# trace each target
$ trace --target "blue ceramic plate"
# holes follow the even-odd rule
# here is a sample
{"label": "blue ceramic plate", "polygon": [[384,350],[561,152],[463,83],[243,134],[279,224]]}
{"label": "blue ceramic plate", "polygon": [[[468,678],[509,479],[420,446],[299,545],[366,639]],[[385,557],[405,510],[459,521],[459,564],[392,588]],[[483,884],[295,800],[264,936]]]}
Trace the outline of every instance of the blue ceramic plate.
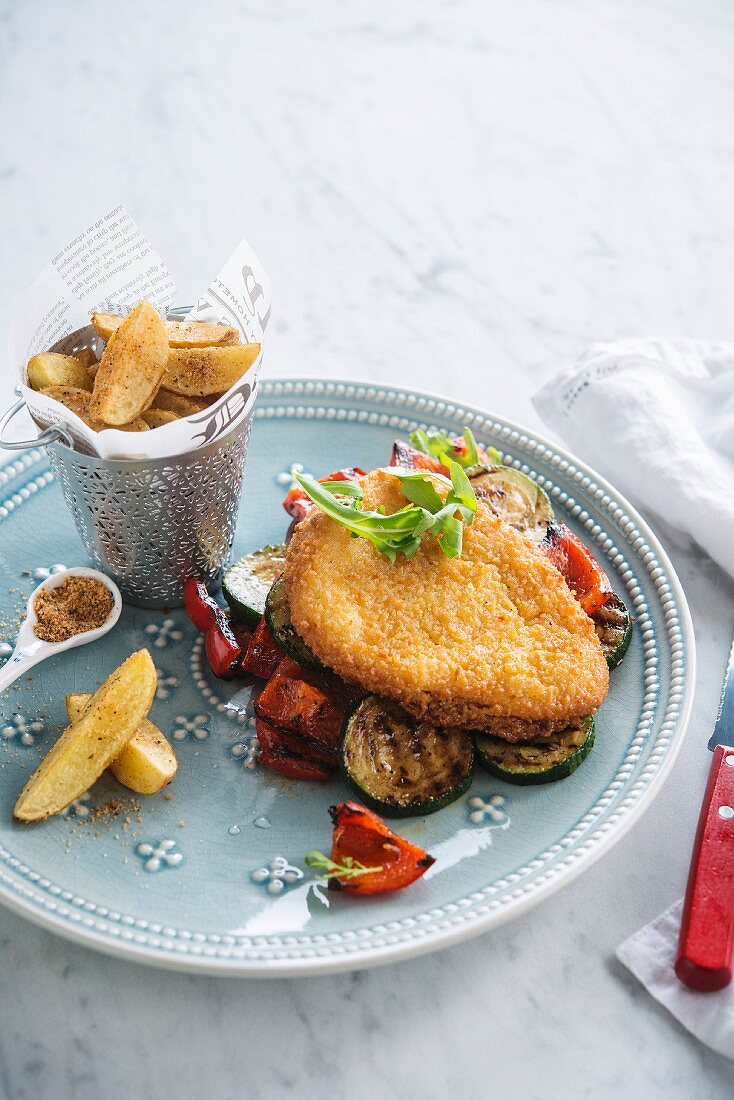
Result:
{"label": "blue ceramic plate", "polygon": [[[117,628],[99,644],[69,651],[35,670],[0,699],[0,896],[7,905],[62,935],[97,948],[156,965],[216,973],[268,976],[357,968],[419,954],[467,938],[525,911],[589,866],[629,828],[661,788],[684,737],[694,681],[694,637],[684,597],[671,565],[649,528],[602,478],[531,434],[478,410],[417,393],[366,384],[314,381],[270,381],[261,386],[234,555],[283,539],[287,521],[280,504],[294,461],[318,475],[344,465],[384,465],[394,438],[421,424],[454,430],[469,424],[480,441],[496,444],[510,463],[533,474],[550,494],[559,515],[592,545],[637,620],[625,663],[612,673],[611,693],[598,715],[596,746],[579,771],[561,783],[533,788],[508,786],[477,769],[472,788],[461,800],[433,816],[398,823],[399,830],[432,853],[437,862],[417,885],[375,901],[329,895],[304,866],[305,851],[330,845],[328,806],[348,795],[338,778],[326,785],[290,782],[257,765],[250,685],[218,681],[208,671],[200,639],[181,610],[168,614],[125,608]],[[149,646],[159,670],[159,685],[151,716],[175,744],[181,768],[168,792],[136,801],[110,777],[102,780],[63,815],[32,827],[13,823],[10,810],[21,787],[65,722],[64,695],[71,691],[91,691],[125,656],[142,645]],[[0,469],[0,639],[10,640],[31,587],[54,564],[83,565],[86,558],[42,451],[34,451]]]}

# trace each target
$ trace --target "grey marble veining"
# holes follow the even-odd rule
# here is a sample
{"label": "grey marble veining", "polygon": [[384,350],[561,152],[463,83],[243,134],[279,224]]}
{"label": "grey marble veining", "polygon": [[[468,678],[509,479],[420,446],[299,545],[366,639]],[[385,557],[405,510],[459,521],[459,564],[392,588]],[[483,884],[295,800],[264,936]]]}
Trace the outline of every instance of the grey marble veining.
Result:
{"label": "grey marble veining", "polygon": [[[734,337],[733,75],[734,11],[724,0],[598,0],[364,3],[107,3],[1,2],[0,327],[6,332],[14,301],[59,245],[92,217],[121,198],[170,262],[182,301],[191,300],[245,232],[274,280],[274,318],[267,369],[270,373],[367,377],[450,394],[538,428],[528,397],[556,365],[574,357],[589,340],[634,335]],[[671,777],[651,811],[602,862],[530,914],[477,940],[426,958],[361,974],[272,983],[195,978],[136,967],[65,943],[0,909],[0,1097],[51,1100],[319,1097],[474,1097],[716,1098],[734,1095],[734,1066],[691,1039],[613,959],[617,943],[681,894],[708,760],[703,744],[713,718],[734,616],[734,586],[707,559],[657,522],[691,602],[699,648],[699,683],[692,731]],[[0,372],[2,407],[10,396],[10,379]]]}

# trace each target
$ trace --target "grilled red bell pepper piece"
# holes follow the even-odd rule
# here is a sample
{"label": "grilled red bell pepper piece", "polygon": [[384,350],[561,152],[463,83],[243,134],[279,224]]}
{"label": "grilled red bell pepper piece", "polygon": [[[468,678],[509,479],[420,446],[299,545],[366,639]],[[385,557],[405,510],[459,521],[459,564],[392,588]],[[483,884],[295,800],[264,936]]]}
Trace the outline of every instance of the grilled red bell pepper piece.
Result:
{"label": "grilled red bell pepper piece", "polygon": [[335,759],[345,712],[344,702],[336,696],[327,677],[307,671],[289,657],[284,657],[254,704],[256,715],[268,722],[303,738],[328,754],[333,754]]}
{"label": "grilled red bell pepper piece", "polygon": [[256,719],[256,726],[258,721],[268,727],[274,744],[293,755],[307,760],[329,771],[334,771],[338,765],[338,757],[335,751],[326,752],[296,734],[267,722],[263,719]]}
{"label": "grilled red bell pepper piece", "polygon": [[407,886],[422,876],[436,860],[421,848],[395,833],[372,811],[354,802],[343,802],[329,810],[334,825],[331,858],[337,865],[345,866],[345,858],[367,867],[382,868],[373,872],[343,877],[336,875],[329,878],[329,888],[357,895],[367,895],[391,892]]}
{"label": "grilled red bell pepper piece", "polygon": [[263,617],[254,632],[247,648],[242,664],[243,671],[259,678],[267,680],[272,676],[285,654],[281,648],[277,645]]}
{"label": "grilled red bell pepper piece", "polygon": [[[295,522],[299,522],[307,516],[315,506],[309,497],[298,485],[288,491],[283,501],[283,507]],[[357,481],[361,477],[365,476],[365,471],[359,468],[344,468],[320,479],[321,482],[338,481]]]}
{"label": "grilled red bell pepper piece", "polygon": [[551,562],[562,575],[583,609],[588,615],[592,615],[603,606],[612,594],[612,589],[608,578],[584,543],[563,523],[548,524],[546,536],[541,544],[541,548]]}
{"label": "grilled red bell pepper piece", "polygon": [[418,450],[408,443],[402,440],[395,440],[388,466],[410,469],[423,469],[432,472],[448,475],[449,471],[440,461],[432,456]]}
{"label": "grilled red bell pepper piece", "polygon": [[241,662],[249,637],[242,639],[245,645],[240,644],[232,625],[226,614],[221,608],[217,607],[214,616],[214,620],[207,630],[205,636],[205,649],[211,668],[215,675],[223,679],[231,679],[241,671]]}
{"label": "grilled red bell pepper piece", "polygon": [[[457,456],[462,456],[466,454],[467,447],[467,443],[463,436],[459,436],[452,439],[453,450]],[[492,464],[490,456],[486,450],[482,445],[477,443],[477,463],[489,465]]]}
{"label": "grilled red bell pepper piece", "polygon": [[256,732],[261,748],[259,762],[289,778],[320,781],[325,781],[330,778],[333,768],[292,750],[284,741],[281,731],[261,718],[256,717]]}
{"label": "grilled red bell pepper piece", "polygon": [[[405,441],[399,439],[394,442],[389,465],[412,469],[423,469],[448,476],[449,472],[448,468],[442,464],[440,460],[417,449]],[[454,452],[457,457],[463,456],[466,452],[467,446],[466,440],[462,437],[453,437],[452,442]],[[477,445],[477,462],[489,465],[491,461],[489,454],[481,445]]]}
{"label": "grilled red bell pepper piece", "polygon": [[209,594],[204,582],[196,578],[192,577],[185,582],[183,590],[183,600],[185,609],[193,625],[202,633],[206,633],[207,629],[215,623],[215,614],[219,610],[219,606]]}
{"label": "grilled red bell pepper piece", "polygon": [[247,650],[252,637],[252,633],[246,624],[240,620],[230,617],[229,621],[231,629],[240,648],[244,654]]}

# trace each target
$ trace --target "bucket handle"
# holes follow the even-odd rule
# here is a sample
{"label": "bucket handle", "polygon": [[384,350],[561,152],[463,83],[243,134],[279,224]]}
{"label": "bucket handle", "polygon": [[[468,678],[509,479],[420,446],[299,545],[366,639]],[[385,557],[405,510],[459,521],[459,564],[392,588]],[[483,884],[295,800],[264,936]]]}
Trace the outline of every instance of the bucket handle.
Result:
{"label": "bucket handle", "polygon": [[67,432],[58,426],[48,427],[32,440],[8,440],[4,438],[3,431],[14,417],[25,407],[26,403],[20,394],[20,390],[16,387],[15,392],[20,398],[0,416],[0,447],[9,450],[27,450],[57,442],[63,442],[69,447],[73,449],[73,440]]}

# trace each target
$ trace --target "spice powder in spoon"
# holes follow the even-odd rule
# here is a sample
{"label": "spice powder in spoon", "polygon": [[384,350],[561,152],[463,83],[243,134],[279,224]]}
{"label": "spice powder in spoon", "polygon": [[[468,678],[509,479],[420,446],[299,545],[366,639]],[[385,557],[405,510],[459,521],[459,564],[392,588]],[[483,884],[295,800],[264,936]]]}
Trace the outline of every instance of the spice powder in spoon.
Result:
{"label": "spice powder in spoon", "polygon": [[35,598],[33,606],[38,620],[33,628],[36,636],[45,641],[55,643],[67,640],[71,637],[100,627],[108,618],[114,603],[112,593],[103,583],[92,577],[71,577],[66,579],[55,588],[43,587]]}

